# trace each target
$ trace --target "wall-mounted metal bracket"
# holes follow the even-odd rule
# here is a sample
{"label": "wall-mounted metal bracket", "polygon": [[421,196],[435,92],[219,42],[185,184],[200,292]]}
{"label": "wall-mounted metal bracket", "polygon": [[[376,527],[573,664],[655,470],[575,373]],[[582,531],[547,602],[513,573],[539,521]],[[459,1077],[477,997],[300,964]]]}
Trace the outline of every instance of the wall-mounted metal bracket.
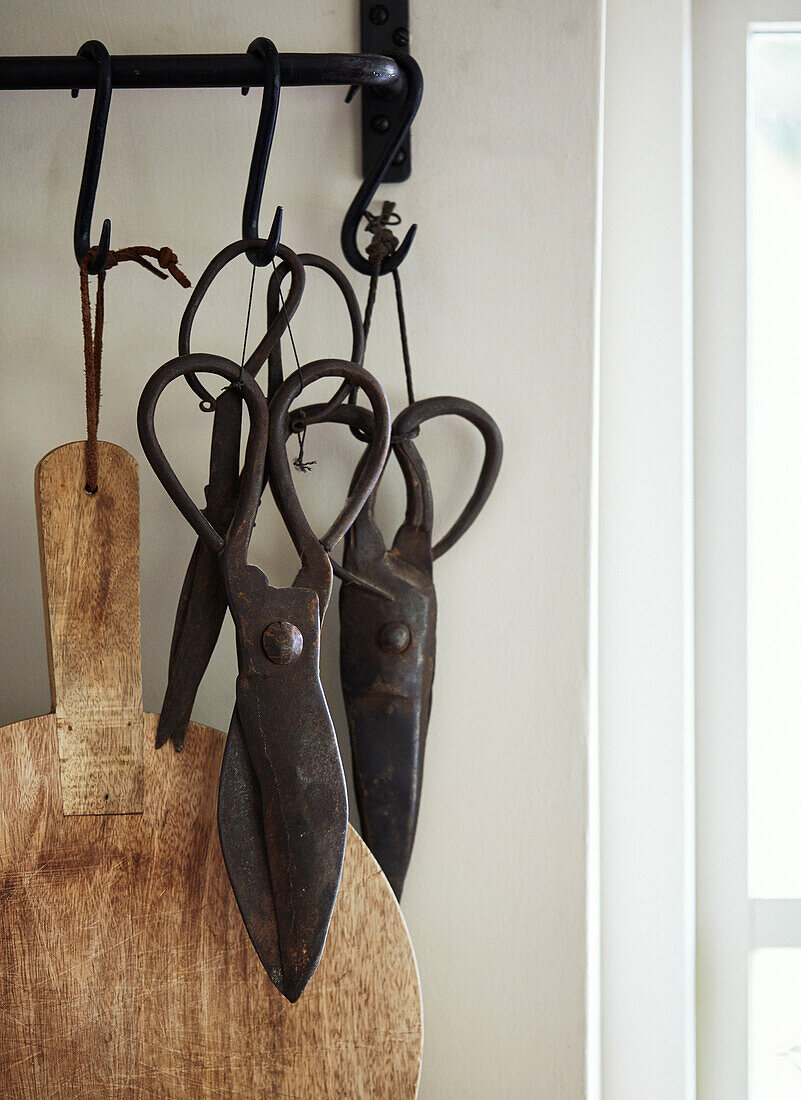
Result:
{"label": "wall-mounted metal bracket", "polygon": [[[361,0],[361,48],[363,52],[378,55],[409,52],[409,0]],[[383,148],[387,133],[395,127],[404,109],[403,97],[394,96],[379,88],[362,87],[362,174],[366,177]],[[411,142],[408,134],[381,182],[388,183],[406,181],[411,175]]]}

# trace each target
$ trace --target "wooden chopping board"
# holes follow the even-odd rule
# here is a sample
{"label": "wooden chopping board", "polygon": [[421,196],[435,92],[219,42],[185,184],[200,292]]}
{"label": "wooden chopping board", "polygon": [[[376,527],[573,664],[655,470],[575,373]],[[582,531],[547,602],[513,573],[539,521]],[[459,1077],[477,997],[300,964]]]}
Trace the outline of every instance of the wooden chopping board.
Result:
{"label": "wooden chopping board", "polygon": [[267,1097],[283,1100],[412,1100],[417,1094],[422,1044],[422,1007],[415,959],[402,914],[379,867],[353,829],[349,833],[341,887],[321,964],[297,1005],[291,1005],[273,988],[248,939],[224,870],[216,828],[216,792],[225,735],[193,723],[183,753],[153,749],[157,717],[142,712],[139,625],[138,475],[135,460],[121,448],[100,443],[99,491],[91,497],[83,490],[83,443],[51,451],[37,467],[37,497],[54,713],[0,728],[0,1097],[27,1099]]}

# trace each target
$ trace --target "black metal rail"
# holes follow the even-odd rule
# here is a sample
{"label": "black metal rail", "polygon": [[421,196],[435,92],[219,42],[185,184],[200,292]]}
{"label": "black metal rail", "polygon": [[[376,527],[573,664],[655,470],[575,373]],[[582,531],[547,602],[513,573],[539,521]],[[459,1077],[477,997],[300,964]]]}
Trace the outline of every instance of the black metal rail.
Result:
{"label": "black metal rail", "polygon": [[[115,55],[110,58],[113,89],[139,88],[264,87],[264,63],[249,53],[224,54]],[[406,85],[402,71],[394,60],[385,56],[365,54],[334,54],[280,53],[281,86],[354,85],[382,89],[391,94],[400,94]],[[76,56],[0,57],[0,90],[69,89],[94,89],[97,81],[97,66],[89,59]]]}
{"label": "black metal rail", "polygon": [[[145,89],[239,87],[245,95],[251,86],[265,89],[243,220],[243,233],[246,239],[257,239],[259,209],[281,87],[294,86],[349,85],[348,101],[359,87],[371,90],[372,102],[364,123],[382,137],[364,180],[345,217],[341,237],[346,259],[358,270],[371,275],[372,265],[360,252],[355,237],[377,188],[392,167],[396,170],[395,179],[407,178],[409,166],[408,132],[422,97],[422,72],[404,47],[391,56],[381,53],[339,54],[279,53],[267,39],[256,39],[244,54],[167,54],[110,56],[104,44],[94,40],[83,44],[77,55],[0,57],[0,90],[70,89],[75,97],[80,89],[93,89],[95,94],[74,232],[74,250],[79,264],[91,250],[91,225],[112,91],[116,89]],[[105,218],[100,239],[88,267],[93,275],[104,269],[110,246],[111,221]],[[417,226],[412,226],[394,255],[383,260],[381,275],[399,266],[411,243]],[[281,212],[277,208],[268,244],[257,254],[264,260],[280,238]],[[368,10],[368,18],[375,19],[380,5]],[[378,48],[384,48],[382,39],[375,39]]]}

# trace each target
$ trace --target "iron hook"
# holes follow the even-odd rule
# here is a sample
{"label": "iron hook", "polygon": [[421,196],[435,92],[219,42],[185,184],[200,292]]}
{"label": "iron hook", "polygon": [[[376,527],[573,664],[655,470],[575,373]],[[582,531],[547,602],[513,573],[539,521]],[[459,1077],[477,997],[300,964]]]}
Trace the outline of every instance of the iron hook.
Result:
{"label": "iron hook", "polygon": [[[278,112],[281,85],[279,56],[275,45],[268,39],[259,36],[248,47],[248,53],[263,60],[265,65],[264,91],[250,169],[242,218],[242,235],[244,240],[254,240],[261,237],[258,227],[259,215],[266,174]],[[274,259],[280,239],[282,224],[282,208],[277,206],[265,247],[248,250],[247,255],[253,265],[260,267],[267,266]]]}
{"label": "iron hook", "polygon": [[[344,218],[341,233],[341,247],[346,259],[353,268],[365,275],[373,275],[373,264],[360,252],[357,241],[357,233],[363,218],[378,188],[411,126],[421,102],[423,90],[423,78],[421,70],[415,60],[407,54],[393,53],[387,55],[393,58],[406,76],[406,96],[403,114],[372,169],[365,178]],[[394,253],[383,259],[378,274],[383,275],[396,269],[408,253],[416,233],[417,225],[413,224]]]}
{"label": "iron hook", "polygon": [[[94,61],[97,71],[97,81],[74,227],[74,249],[79,266],[91,248],[91,227],[112,92],[111,59],[105,46],[99,41],[92,40],[83,44],[77,55]],[[110,246],[111,222],[105,218],[96,252],[88,266],[88,272],[96,276],[104,269],[108,258]]]}

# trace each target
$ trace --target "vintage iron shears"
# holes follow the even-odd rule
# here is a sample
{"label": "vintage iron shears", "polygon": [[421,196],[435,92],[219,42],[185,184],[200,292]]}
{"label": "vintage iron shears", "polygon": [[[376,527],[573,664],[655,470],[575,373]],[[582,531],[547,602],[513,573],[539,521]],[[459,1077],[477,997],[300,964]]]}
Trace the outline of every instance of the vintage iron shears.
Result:
{"label": "vintage iron shears", "polygon": [[[159,748],[171,739],[177,752],[182,749],[196,694],[217,642],[227,606],[224,585],[213,553],[202,539],[198,540],[189,564],[179,600],[171,646],[167,686],[158,724],[156,744]],[[280,341],[296,311],[305,287],[305,268],[318,267],[333,280],[342,293],[350,320],[352,335],[350,362],[363,363],[365,341],[359,306],[349,281],[336,265],[322,257],[309,253],[297,255],[281,244],[276,253],[281,263],[270,279],[268,295],[268,325],[264,336],[244,365],[244,371],[255,377],[265,361],[269,359],[267,397],[270,402],[283,380]],[[205,515],[219,534],[224,535],[231,521],[237,493],[241,424],[241,398],[236,389],[226,389],[215,400],[191,373],[186,379],[202,400],[201,407],[214,413]],[[179,336],[179,353],[189,354],[192,324],[198,308],[212,282],[228,263],[254,246],[255,241],[238,241],[226,247],[212,260],[198,282],[182,318]],[[293,414],[303,424],[325,420],[329,409],[340,404],[351,390],[350,383],[343,381],[332,398],[307,417],[302,409]],[[281,294],[281,284],[289,273],[290,287],[284,300]]]}
{"label": "vintage iron shears", "polygon": [[[215,554],[203,539],[199,538],[191,556],[179,600],[171,645],[167,686],[157,727],[156,746],[161,747],[171,738],[177,752],[182,749],[198,687],[213,653],[224,619],[227,605],[224,586]],[[215,399],[193,374],[187,374],[187,381],[201,400],[201,408],[214,413],[210,454],[210,466],[204,514],[219,535],[224,536],[230,524],[236,501],[239,476],[242,398],[237,388],[228,387]],[[277,311],[260,342],[245,362],[243,370],[254,378],[280,340],[299,304],[305,285],[305,271],[293,251],[280,244],[276,251],[285,268],[291,272],[291,283],[281,312]],[[212,282],[225,266],[252,246],[255,242],[242,240],[227,246],[212,259],[198,281],[183,314],[179,331],[179,355],[189,355],[192,325],[198,309]]]}
{"label": "vintage iron shears", "polygon": [[[454,545],[476,519],[495,484],[502,458],[502,439],[497,425],[490,415],[471,401],[453,397],[436,397],[413,402],[396,417],[392,430],[392,449],[403,474],[407,497],[406,516],[388,550],[375,520],[376,487],[347,536],[343,563],[348,572],[374,586],[343,585],[340,592],[341,639],[340,648],[341,679],[351,741],[356,796],[364,838],[400,899],[413,845],[419,810],[425,747],[430,714],[435,660],[436,600],[432,563]],[[426,467],[413,440],[423,422],[450,414],[464,418],[479,430],[485,443],[485,456],[476,487],[461,514],[443,537],[432,546],[433,498]],[[371,438],[370,412],[354,405],[345,405],[333,415],[350,423],[362,439]]]}
{"label": "vintage iron shears", "polygon": [[[340,360],[320,360],[298,369],[278,388],[270,406],[254,378],[230,360],[214,355],[190,354],[173,359],[158,370],[144,388],[138,411],[139,432],[144,452],[172,499],[219,563],[236,631],[238,667],[236,698],[220,779],[218,822],[225,864],[250,938],[274,984],[291,1002],[300,996],[319,963],[339,883],[347,829],[347,795],[335,734],[319,677],[319,639],[322,620],[330,597],[333,572],[328,554],[349,528],[379,479],[389,448],[390,414],[379,383],[358,364]],[[232,520],[222,535],[191,499],[173,471],[155,435],[154,416],[158,400],[171,381],[205,371],[227,380],[248,406],[250,429]],[[290,403],[312,382],[330,376],[362,390],[370,403],[375,429],[340,515],[321,540],[314,535],[298,501],[286,453]],[[301,559],[301,569],[290,588],[274,588],[260,569],[247,563],[248,550],[267,468],[271,491]]]}

